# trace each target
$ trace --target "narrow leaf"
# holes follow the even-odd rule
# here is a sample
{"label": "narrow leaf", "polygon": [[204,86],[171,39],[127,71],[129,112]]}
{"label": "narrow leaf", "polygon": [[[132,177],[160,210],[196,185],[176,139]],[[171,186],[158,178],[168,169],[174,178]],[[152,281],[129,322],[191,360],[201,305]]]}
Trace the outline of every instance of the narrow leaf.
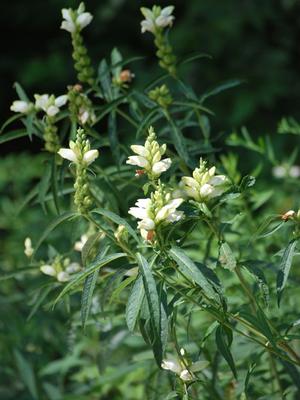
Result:
{"label": "narrow leaf", "polygon": [[290,241],[288,245],[285,249],[281,260],[279,269],[277,277],[277,296],[278,306],[280,305],[281,297],[288,278],[294,255],[297,242],[296,238],[295,240]]}
{"label": "narrow leaf", "polygon": [[139,276],[136,280],[132,288],[128,301],[126,309],[126,320],[128,328],[131,332],[133,332],[135,328],[139,314],[145,294],[145,293],[142,276]]}
{"label": "narrow leaf", "polygon": [[216,342],[218,349],[228,364],[233,373],[234,377],[237,378],[237,373],[234,361],[229,347],[229,343],[227,343],[226,334],[223,327],[221,325],[217,328],[216,333]]}
{"label": "narrow leaf", "polygon": [[204,292],[208,297],[213,299],[218,300],[218,297],[212,286],[203,274],[197,267],[193,261],[180,249],[176,247],[172,247],[169,253],[171,257],[178,265],[179,269],[186,278],[191,280],[198,284],[202,288]]}

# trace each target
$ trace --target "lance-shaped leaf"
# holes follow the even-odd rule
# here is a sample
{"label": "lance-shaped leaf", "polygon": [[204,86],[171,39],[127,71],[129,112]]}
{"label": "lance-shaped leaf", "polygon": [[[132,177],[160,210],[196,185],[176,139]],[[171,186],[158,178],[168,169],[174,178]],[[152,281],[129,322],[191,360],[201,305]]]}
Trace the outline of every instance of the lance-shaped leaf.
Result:
{"label": "lance-shaped leaf", "polygon": [[213,299],[218,300],[218,296],[210,283],[204,275],[190,258],[180,249],[176,247],[172,247],[169,253],[170,257],[175,261],[179,268],[182,274],[188,279],[193,281],[199,285],[203,290],[203,291],[208,297]]}
{"label": "lance-shaped leaf", "polygon": [[221,325],[217,328],[216,333],[216,342],[218,349],[224,358],[227,362],[232,371],[235,378],[237,378],[237,374],[235,365],[230,349],[230,340],[228,340],[226,333],[223,327]]}
{"label": "lance-shaped leaf", "polygon": [[280,303],[283,291],[286,284],[292,263],[292,262],[294,255],[297,242],[297,239],[293,239],[293,240],[289,242],[288,246],[285,249],[281,260],[279,269],[277,277],[277,297],[278,305],[279,307]]}
{"label": "lance-shaped leaf", "polygon": [[150,315],[150,322],[153,334],[152,347],[154,355],[158,365],[161,366],[163,352],[161,336],[161,306],[157,289],[155,280],[152,274],[151,268],[146,259],[139,253],[137,253],[137,259],[141,273],[143,278],[144,288]]}
{"label": "lance-shaped leaf", "polygon": [[132,288],[128,301],[126,309],[126,319],[127,325],[129,330],[133,332],[135,328],[138,318],[142,304],[145,294],[144,285],[142,276],[139,276],[136,280]]}
{"label": "lance-shaped leaf", "polygon": [[75,277],[68,283],[66,285],[62,291],[60,293],[55,300],[53,304],[55,306],[58,301],[72,289],[88,276],[97,270],[115,260],[122,257],[124,257],[127,255],[124,253],[117,253],[103,257],[102,254],[94,261],[83,271],[75,275]]}

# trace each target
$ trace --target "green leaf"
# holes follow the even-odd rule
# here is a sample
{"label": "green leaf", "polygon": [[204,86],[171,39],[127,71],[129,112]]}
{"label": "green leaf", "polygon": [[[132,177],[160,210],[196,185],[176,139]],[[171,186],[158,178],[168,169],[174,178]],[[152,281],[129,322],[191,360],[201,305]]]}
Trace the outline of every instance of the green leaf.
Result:
{"label": "green leaf", "polygon": [[34,300],[34,304],[27,318],[27,321],[29,321],[37,311],[50,292],[54,289],[52,285],[51,285],[48,287],[44,288],[44,287],[39,291],[38,295]]}
{"label": "green leaf", "polygon": [[154,122],[161,118],[162,118],[163,115],[159,113],[159,109],[158,105],[147,112],[144,118],[139,122],[139,126],[136,133],[136,138],[138,139],[141,135],[142,137],[143,132],[148,130],[149,126]]}
{"label": "green leaf", "polygon": [[191,62],[197,60],[205,58],[210,59],[214,58],[208,54],[204,53],[195,53],[183,59],[178,62],[178,66],[180,66]]}
{"label": "green leaf", "polygon": [[223,242],[220,247],[219,260],[220,263],[224,268],[229,270],[232,271],[236,268],[236,264],[237,265],[235,257],[229,245],[225,242]]}
{"label": "green leaf", "polygon": [[289,242],[288,246],[285,249],[280,263],[279,270],[277,276],[277,299],[278,305],[279,307],[280,303],[283,291],[286,284],[292,263],[292,262],[294,255],[297,242],[297,239],[293,239],[293,240]]}
{"label": "green leaf", "polygon": [[87,322],[92,302],[93,295],[100,269],[98,269],[92,273],[88,276],[86,278],[84,284],[81,300],[81,319],[83,331],[85,329],[86,323]]}
{"label": "green leaf", "polygon": [[[91,250],[94,246],[99,238],[103,235],[103,232],[101,231],[92,235],[91,235],[85,243],[82,249],[81,254],[82,265],[85,267],[86,267]],[[104,249],[103,253],[106,253],[103,255],[107,255],[106,254],[109,249],[109,246]]]}
{"label": "green leaf", "polygon": [[106,100],[112,100],[111,78],[110,73],[110,69],[105,59],[103,59],[100,63],[98,69],[98,77],[102,90],[103,95]]}
{"label": "green leaf", "polygon": [[116,253],[114,254],[103,257],[102,258],[102,254],[98,257],[83,271],[75,275],[75,277],[69,282],[66,285],[54,301],[53,306],[55,306],[60,299],[70,291],[73,287],[77,285],[88,276],[97,270],[115,260],[123,257],[127,257],[125,253]]}
{"label": "green leaf", "polygon": [[40,204],[42,208],[46,215],[45,201],[45,198],[47,194],[49,187],[50,180],[51,174],[51,167],[50,163],[47,163],[45,167],[44,173],[40,182],[38,186],[38,201]]}
{"label": "green leaf", "polygon": [[115,223],[119,225],[124,225],[129,234],[136,240],[136,242],[140,243],[139,237],[137,235],[135,231],[126,220],[114,213],[110,211],[100,208],[96,209],[91,212],[93,213],[99,214],[109,219]]}
{"label": "green leaf", "polygon": [[39,399],[36,383],[35,377],[33,369],[31,365],[18,350],[14,349],[14,354],[16,362],[21,378],[28,389],[33,399]]}
{"label": "green leaf", "polygon": [[0,144],[2,144],[9,141],[26,136],[28,136],[28,134],[26,130],[20,129],[22,130],[17,130],[11,131],[7,133],[3,134],[0,135]]}
{"label": "green leaf", "polygon": [[187,165],[193,167],[187,150],[186,143],[185,139],[180,130],[176,124],[173,120],[170,114],[166,111],[165,114],[171,128],[170,132],[172,141],[177,152],[181,158],[185,161]]}
{"label": "green leaf", "polygon": [[131,332],[133,332],[135,328],[139,314],[145,294],[145,293],[142,276],[139,276],[136,280],[133,286],[127,303],[126,310],[126,320],[128,328]]}
{"label": "green leaf", "polygon": [[142,276],[144,285],[145,293],[150,314],[150,321],[151,325],[154,335],[152,346],[155,358],[159,366],[161,365],[163,353],[161,338],[161,306],[155,280],[154,279],[151,269],[146,259],[139,253],[137,253],[137,259]]}
{"label": "green leaf", "polygon": [[234,377],[237,379],[237,373],[235,365],[230,349],[230,347],[228,339],[226,332],[223,327],[220,324],[216,331],[216,344],[218,349],[228,364],[233,373]]}
{"label": "green leaf", "polygon": [[78,216],[79,216],[79,214],[75,212],[67,212],[60,215],[53,221],[52,221],[43,233],[40,238],[34,249],[33,258],[37,252],[37,251],[41,245],[48,236],[56,227],[62,223]]}
{"label": "green leaf", "polygon": [[214,88],[206,92],[201,96],[200,101],[201,102],[203,102],[208,98],[212,96],[214,96],[226,90],[236,87],[245,82],[245,81],[235,79],[237,80],[230,80],[221,84]]}
{"label": "green leaf", "polygon": [[20,100],[24,101],[29,102],[29,99],[27,95],[21,86],[18,82],[15,82],[14,85],[14,87],[20,99]]}
{"label": "green leaf", "polygon": [[180,249],[176,247],[172,247],[169,252],[170,257],[176,262],[181,272],[186,278],[191,280],[198,284],[202,289],[207,296],[212,299],[218,300],[218,296],[212,286],[209,282],[204,275],[190,258]]}
{"label": "green leaf", "polygon": [[174,101],[172,104],[172,105],[177,106],[181,106],[189,109],[194,108],[207,113],[211,115],[214,115],[214,113],[210,110],[199,103],[199,102],[190,100],[192,101]]}
{"label": "green leaf", "polygon": [[119,164],[120,166],[120,154],[119,141],[117,131],[116,117],[116,113],[117,112],[113,111],[109,114],[108,121],[108,134],[110,145],[111,151],[113,155],[114,159],[118,166]]}

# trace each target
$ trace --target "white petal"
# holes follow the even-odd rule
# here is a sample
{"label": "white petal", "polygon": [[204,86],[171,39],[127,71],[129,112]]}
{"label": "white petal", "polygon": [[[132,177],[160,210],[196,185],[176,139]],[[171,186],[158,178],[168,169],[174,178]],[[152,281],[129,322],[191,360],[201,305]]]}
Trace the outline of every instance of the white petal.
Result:
{"label": "white petal", "polygon": [[17,100],[13,102],[10,108],[10,110],[14,112],[27,113],[31,108],[31,103],[26,102],[26,101]]}
{"label": "white petal", "polygon": [[34,97],[36,101],[35,102],[35,106],[40,109],[43,109],[45,112],[49,101],[49,95],[47,94],[40,95],[36,94],[35,93]]}
{"label": "white petal", "polygon": [[69,274],[75,273],[81,270],[81,267],[79,263],[74,262],[70,264],[66,267],[66,272]]}
{"label": "white petal", "polygon": [[153,15],[152,10],[145,7],[141,7],[140,10],[141,12],[147,20],[151,20],[153,17]]}
{"label": "white petal", "polygon": [[163,369],[172,371],[173,372],[179,375],[180,375],[181,371],[181,367],[179,361],[176,359],[172,357],[169,357],[171,358],[162,361],[161,366]]}
{"label": "white petal", "polygon": [[143,20],[141,23],[141,32],[144,33],[147,31],[148,31],[152,33],[154,32],[155,28],[153,21],[147,20]]}
{"label": "white petal", "polygon": [[47,275],[52,276],[56,276],[56,271],[54,267],[50,265],[44,265],[40,267],[41,272],[42,272]]}
{"label": "white petal", "polygon": [[58,106],[52,105],[48,107],[46,111],[47,115],[51,116],[55,116],[59,111],[59,108],[57,107]]}
{"label": "white petal", "polygon": [[170,158],[166,158],[168,159],[165,159],[155,163],[152,167],[152,172],[155,174],[160,174],[163,172],[164,172],[170,168],[172,162]]}
{"label": "white petal", "polygon": [[71,14],[70,9],[65,9],[65,8],[61,10],[63,19],[65,19],[65,20],[70,22],[72,21],[72,17]]}
{"label": "white petal", "polygon": [[194,198],[196,201],[200,200],[200,191],[199,191],[194,188],[187,186],[183,188],[185,189],[184,190],[187,196],[190,197]]}
{"label": "white petal", "polygon": [[174,10],[175,7],[173,6],[166,6],[168,7],[164,7],[161,11],[161,15],[166,16],[164,17],[169,16],[170,16]]}
{"label": "white petal", "polygon": [[144,199],[138,199],[136,203],[135,204],[137,207],[142,208],[147,208],[149,207],[151,203],[151,199],[150,198],[146,198]]}
{"label": "white petal", "polygon": [[99,154],[98,150],[93,149],[86,152],[83,157],[83,161],[88,165],[89,165],[96,160],[95,159],[99,156]]}
{"label": "white petal", "polygon": [[148,161],[143,157],[141,156],[130,156],[126,162],[127,164],[139,166],[139,167],[144,168],[148,167],[149,165]]}
{"label": "white petal", "polygon": [[84,12],[77,17],[76,22],[80,27],[82,29],[88,25],[92,21],[93,17],[89,12]]}
{"label": "white petal", "polygon": [[184,214],[184,212],[182,211],[175,211],[173,212],[167,216],[166,220],[171,223],[176,222],[183,218]]}
{"label": "white petal", "polygon": [[139,219],[143,219],[148,217],[147,210],[143,208],[135,207],[131,207],[128,212],[130,214],[136,218]]}
{"label": "white petal", "polygon": [[200,196],[203,197],[207,197],[211,196],[212,193],[214,189],[210,184],[203,184],[205,185],[201,186],[200,191]]}
{"label": "white petal", "polygon": [[57,275],[57,280],[60,282],[65,282],[69,281],[71,277],[70,276],[67,272],[63,271],[60,271]]}
{"label": "white petal", "polygon": [[189,381],[193,380],[193,377],[190,372],[186,369],[184,369],[180,374],[180,379],[184,381]]}
{"label": "white petal", "polygon": [[140,145],[132,145],[130,146],[133,152],[140,156],[145,157],[145,158],[149,156],[149,152],[144,146]]}
{"label": "white petal", "polygon": [[77,158],[77,157],[74,151],[70,149],[66,148],[61,148],[58,152],[58,153],[61,157],[66,159],[72,162],[76,163],[78,161]]}
{"label": "white petal", "polygon": [[226,183],[228,182],[226,181],[228,181],[226,176],[224,175],[217,175],[213,177],[209,180],[209,184],[215,186],[222,185]]}
{"label": "white petal", "polygon": [[156,17],[155,23],[157,26],[162,27],[162,28],[170,25],[171,26],[173,22],[174,18],[175,17],[171,16],[166,17],[162,15],[160,15],[157,19]]}
{"label": "white petal", "polygon": [[144,218],[146,219],[142,219],[138,224],[138,229],[143,229],[149,231],[149,230],[153,230],[155,228],[155,224],[153,220],[149,218]]}
{"label": "white petal", "polygon": [[68,96],[66,95],[60,95],[62,96],[58,96],[55,100],[55,106],[59,107],[59,108],[66,104],[66,103],[68,100]]}
{"label": "white petal", "polygon": [[71,33],[75,32],[76,28],[75,24],[71,21],[70,22],[68,21],[62,21],[60,28],[61,29],[65,30]]}

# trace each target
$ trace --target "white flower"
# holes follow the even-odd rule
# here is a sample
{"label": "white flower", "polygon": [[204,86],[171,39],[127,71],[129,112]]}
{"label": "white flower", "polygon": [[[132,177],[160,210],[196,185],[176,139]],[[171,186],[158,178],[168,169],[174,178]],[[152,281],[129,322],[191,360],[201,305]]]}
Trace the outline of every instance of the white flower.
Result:
{"label": "white flower", "polygon": [[41,272],[42,272],[47,275],[52,276],[56,276],[56,269],[51,265],[46,264],[40,267]]}
{"label": "white flower", "polygon": [[79,241],[76,241],[74,245],[74,249],[77,251],[81,252],[84,246],[88,239],[88,236],[85,234],[81,236]]}
{"label": "white flower", "polygon": [[[140,220],[138,223],[138,229],[140,229],[141,236],[146,240],[151,240],[152,235],[151,232],[155,231],[158,224],[162,223],[167,224],[179,221],[183,217],[184,213],[181,211],[177,211],[177,208],[183,203],[183,199],[179,198],[175,199],[171,199],[171,197],[169,193],[165,195],[161,194],[161,201],[157,202],[157,199],[160,194],[157,190],[151,198],[141,199],[137,200],[135,207],[131,207],[129,210],[129,214]],[[157,204],[161,204],[158,207]]]}
{"label": "white flower", "polygon": [[38,110],[40,109],[44,111],[47,115],[52,117],[56,115],[59,111],[60,107],[61,107],[67,103],[68,97],[67,95],[62,95],[56,98],[52,95],[50,96],[47,94],[40,95],[36,94],[34,96],[36,101],[35,102],[35,106]]}
{"label": "white flower", "polygon": [[75,11],[71,9],[62,9],[62,16],[64,20],[62,21],[61,26],[60,28],[65,30],[71,33],[73,33],[76,31],[80,31],[85,27],[90,24],[91,20],[92,22],[93,16],[88,12],[84,12],[84,7],[80,6],[79,7],[79,8]]}
{"label": "white flower", "polygon": [[29,102],[20,100],[15,100],[12,104],[10,108],[11,111],[24,114],[29,113],[33,108],[33,104]]}
{"label": "white flower", "polygon": [[97,157],[99,156],[99,152],[95,149],[91,149],[83,152],[83,154],[76,143],[70,140],[69,144],[70,148],[61,148],[58,152],[58,153],[61,157],[66,159],[77,164],[81,163],[86,165],[87,166],[94,162]]}
{"label": "white flower", "polygon": [[58,272],[57,276],[57,280],[60,282],[65,282],[69,281],[71,277],[70,276],[67,272],[63,271],[59,271],[61,272]]}
{"label": "white flower", "polygon": [[27,237],[24,242],[24,248],[25,246],[24,252],[25,254],[28,258],[31,257],[34,251],[34,248],[33,250],[31,239],[28,237]]}
{"label": "white flower", "polygon": [[168,26],[172,26],[173,22],[173,20],[176,18],[172,15],[171,15],[174,9],[174,6],[167,6],[161,10],[161,14],[156,18],[155,22],[156,26],[162,27],[163,28]]}
{"label": "white flower", "polygon": [[200,202],[203,201],[208,201],[213,198],[217,197],[223,194],[226,189],[228,182],[228,178],[224,175],[215,175],[216,169],[215,167],[207,168],[206,163],[200,160],[200,167],[195,169],[193,172],[193,177],[183,177],[181,183],[183,189],[189,197],[191,197],[195,200]]}
{"label": "white flower", "polygon": [[138,155],[134,156],[129,156],[126,162],[128,164],[137,166],[144,169],[147,174],[151,177],[156,179],[164,172],[170,168],[172,162],[170,158],[161,159],[166,151],[166,146],[164,143],[161,147],[156,140],[156,136],[151,126],[149,130],[149,135],[144,145],[132,145],[131,150]]}
{"label": "white flower", "polygon": [[156,28],[164,28],[168,26],[172,26],[175,16],[171,15],[174,9],[174,6],[168,6],[162,9],[158,6],[154,6],[151,10],[142,6],[141,11],[145,18],[141,23],[141,32],[143,33],[147,31],[152,32],[150,33],[155,33]]}
{"label": "white flower", "polygon": [[[186,382],[191,381],[195,379],[193,372],[197,372],[202,370],[206,368],[210,363],[206,361],[198,361],[194,363],[188,362],[185,358],[181,359],[175,357],[171,355],[168,355],[168,358],[163,360],[161,364],[161,367],[166,370],[170,370],[179,376],[181,380]],[[184,357],[186,352],[182,348],[180,351],[181,356]]]}
{"label": "white flower", "polygon": [[81,269],[81,268],[80,264],[76,262],[73,262],[71,263],[66,267],[65,272],[69,274],[72,274],[80,271]]}

